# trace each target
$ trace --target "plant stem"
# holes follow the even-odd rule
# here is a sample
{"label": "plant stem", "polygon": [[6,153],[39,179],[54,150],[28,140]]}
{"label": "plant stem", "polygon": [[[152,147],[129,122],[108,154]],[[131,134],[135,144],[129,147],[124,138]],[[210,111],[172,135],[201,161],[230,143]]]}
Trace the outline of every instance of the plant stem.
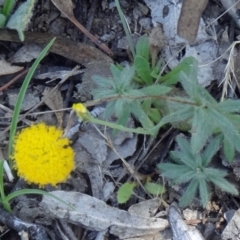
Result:
{"label": "plant stem", "polygon": [[121,125],[119,125],[115,123],[109,122],[99,119],[92,117],[90,117],[89,121],[93,123],[106,126],[114,129],[119,129],[117,130],[128,132],[140,134],[145,134],[150,135],[148,134],[154,135],[151,130],[152,129],[148,130],[144,130],[143,128],[128,128]]}
{"label": "plant stem", "polygon": [[199,106],[198,104],[190,101],[181,100],[173,97],[164,96],[158,95],[144,96],[140,96],[136,97],[127,95],[117,95],[109,97],[100,99],[89,101],[83,104],[88,107],[90,106],[94,106],[101,103],[106,102],[107,102],[118,99],[123,98],[127,99],[138,100],[142,99],[143,100],[151,98],[152,99],[159,99],[167,101],[175,102],[183,104],[191,105],[195,106]]}

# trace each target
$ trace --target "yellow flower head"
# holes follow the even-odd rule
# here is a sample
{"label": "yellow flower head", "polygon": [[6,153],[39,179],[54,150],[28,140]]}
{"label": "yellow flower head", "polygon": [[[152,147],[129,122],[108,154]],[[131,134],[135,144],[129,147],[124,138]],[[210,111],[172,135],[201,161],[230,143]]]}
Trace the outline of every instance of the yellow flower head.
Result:
{"label": "yellow flower head", "polygon": [[85,121],[89,121],[90,119],[90,115],[86,107],[84,107],[86,106],[80,103],[75,103],[77,104],[73,104],[72,108],[76,113],[79,118]]}
{"label": "yellow flower head", "polygon": [[38,184],[41,186],[48,184],[56,185],[57,183],[65,181],[70,173],[74,167],[74,153],[73,149],[69,146],[70,142],[68,138],[62,138],[63,132],[59,129],[53,126],[48,126],[43,123],[31,126],[24,129],[17,135],[15,139],[14,152],[13,156],[15,163],[15,168],[17,169],[18,175],[24,179],[28,182]]}
{"label": "yellow flower head", "polygon": [[79,103],[75,103],[77,104],[73,104],[72,109],[78,113],[83,113],[83,114],[87,112],[87,109],[86,108],[83,104]]}

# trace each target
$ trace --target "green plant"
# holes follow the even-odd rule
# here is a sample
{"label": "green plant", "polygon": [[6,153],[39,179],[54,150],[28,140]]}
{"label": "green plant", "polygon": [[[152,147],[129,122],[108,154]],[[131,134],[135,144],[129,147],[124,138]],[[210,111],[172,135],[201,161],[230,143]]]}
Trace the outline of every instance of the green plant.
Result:
{"label": "green plant", "polygon": [[199,85],[197,81],[197,61],[195,60],[191,66],[191,70],[188,75],[182,71],[179,76],[180,81],[186,93],[186,97],[175,97],[168,102],[169,113],[161,119],[161,121],[155,127],[159,128],[167,123],[171,123],[185,121],[189,123],[190,129],[190,133],[192,134],[191,141],[192,150],[195,154],[200,151],[206,143],[208,138],[215,133],[220,133],[223,137],[224,154],[229,161],[232,161],[235,153],[235,149],[240,152],[240,136],[239,132],[240,128],[239,122],[240,118],[240,100],[234,100],[228,99],[221,102],[217,102],[206,89]]}
{"label": "green plant", "polygon": [[212,139],[206,148],[202,153],[198,152],[199,153],[193,152],[193,148],[192,144],[182,137],[177,136],[176,140],[180,149],[179,151],[172,151],[170,155],[172,159],[175,163],[162,163],[157,166],[162,171],[162,175],[166,178],[170,179],[172,184],[184,184],[184,183],[188,185],[180,201],[180,206],[184,207],[188,205],[192,201],[198,190],[202,205],[206,206],[209,199],[210,191],[209,185],[210,183],[216,186],[222,190],[231,194],[236,195],[238,194],[236,187],[225,179],[227,172],[209,166],[212,158],[218,150],[221,142],[221,136],[219,135]]}
{"label": "green plant", "polygon": [[[118,189],[117,196],[118,203],[122,204],[127,202],[130,198],[133,193],[135,186],[136,188],[139,184],[135,182],[126,182]],[[149,178],[148,177],[146,181],[143,185],[144,188],[147,193],[157,196],[162,194],[166,191],[165,187],[160,184],[155,183],[151,182],[151,179]]]}
{"label": "green plant", "polygon": [[149,117],[144,110],[142,106],[143,99],[153,97],[157,95],[159,96],[165,94],[171,90],[171,88],[164,85],[156,84],[140,88],[139,85],[132,79],[135,75],[135,66],[127,66],[121,70],[117,67],[115,65],[111,65],[111,71],[114,78],[108,79],[104,78],[100,76],[93,76],[93,80],[100,86],[92,92],[95,99],[108,98],[113,100],[107,104],[104,116],[107,118],[114,114],[118,117],[117,124],[124,126],[132,113],[139,120],[145,130],[154,128],[154,123]]}
{"label": "green plant", "polygon": [[[191,150],[193,154],[199,154],[206,144],[208,139],[215,134],[219,134],[220,138],[220,145],[223,145],[223,151],[228,161],[232,161],[236,150],[240,152],[240,127],[239,123],[240,117],[240,101],[227,99],[221,102],[217,102],[206,89],[199,85],[197,81],[197,72],[198,68],[197,61],[191,57],[185,59],[181,66],[175,71],[183,88],[183,91],[170,91],[174,87],[166,86],[166,83],[156,84],[141,87],[134,79],[135,74],[134,70],[134,66],[127,66],[121,70],[115,66],[112,65],[113,79],[106,79],[98,76],[94,78],[100,87],[93,92],[94,97],[103,101],[104,97],[108,102],[105,114],[109,116],[114,113],[118,118],[118,124],[124,124],[132,113],[139,121],[142,124],[143,128],[148,130],[148,133],[156,135],[160,128],[167,124],[171,124],[176,127],[181,123],[186,124],[185,131],[191,132]],[[150,100],[155,103],[154,107],[161,112],[163,116],[159,122],[155,125],[143,108],[143,101]],[[176,75],[171,76],[169,72],[170,76],[167,81],[172,81],[172,77],[176,79]],[[196,186],[197,180],[194,181]],[[123,117],[125,121],[121,121]],[[186,67],[186,62],[189,65]]]}
{"label": "green plant", "polygon": [[[240,100],[232,100],[228,99],[220,102],[214,99],[206,89],[198,84],[197,76],[198,70],[198,62],[192,57],[184,58],[181,63],[169,72],[162,76],[162,71],[161,60],[156,59],[156,49],[151,47],[146,36],[141,37],[134,48],[124,17],[119,4],[118,0],[115,0],[120,17],[126,33],[133,59],[132,66],[123,67],[118,64],[110,66],[113,77],[107,79],[100,76],[94,76],[93,80],[99,85],[92,93],[95,100],[102,102],[105,100],[107,104],[104,116],[107,118],[112,115],[117,116],[117,124],[124,126],[131,114],[141,123],[144,130],[152,135],[157,135],[161,127],[171,126],[178,128],[191,134],[190,146],[192,154],[198,156],[206,145],[210,138],[210,145],[212,136],[218,135],[219,146],[222,146],[224,154],[228,161],[232,161],[236,151],[240,151]],[[188,191],[193,190],[181,201],[182,205],[189,201],[191,194],[194,195],[199,183],[199,179],[197,178],[188,186]],[[201,183],[200,192],[204,205],[206,202],[206,191],[204,192],[204,183]],[[132,184],[123,185],[123,191],[126,187],[129,187],[127,196],[129,197],[134,188]],[[176,88],[174,85],[180,81],[183,89]],[[230,193],[236,194],[235,190],[231,189]],[[199,161],[192,157],[197,165]],[[225,173],[221,175],[222,179],[227,175]],[[214,180],[211,181],[215,184]]]}
{"label": "green plant", "polygon": [[0,28],[4,27],[8,18],[9,18],[11,12],[14,7],[14,6],[16,2],[16,0],[5,0],[4,3],[3,7],[1,8],[0,9]]}
{"label": "green plant", "polygon": [[8,28],[17,30],[20,40],[23,41],[24,39],[24,34],[23,32],[27,26],[32,15],[32,13],[36,1],[34,0],[28,0],[23,3],[19,7],[15,12],[11,14],[16,2],[16,0],[5,0],[4,3],[3,7],[0,11],[0,28],[1,28],[5,26]]}

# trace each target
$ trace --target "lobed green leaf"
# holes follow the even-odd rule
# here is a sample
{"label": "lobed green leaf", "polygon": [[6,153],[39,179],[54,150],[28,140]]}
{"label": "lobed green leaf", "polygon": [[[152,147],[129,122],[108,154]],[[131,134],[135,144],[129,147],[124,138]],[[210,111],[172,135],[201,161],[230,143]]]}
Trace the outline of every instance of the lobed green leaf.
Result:
{"label": "lobed green leaf", "polygon": [[161,126],[167,123],[169,123],[180,122],[188,119],[192,117],[194,113],[194,109],[193,106],[183,105],[182,104],[182,108],[179,110],[175,112],[173,112],[163,117],[160,123]]}
{"label": "lobed green leaf", "polygon": [[194,115],[193,117],[191,133],[192,135],[191,140],[191,144],[192,152],[194,153],[198,153],[203,147],[206,143],[207,140],[212,134],[214,127],[212,124],[211,118],[208,113],[208,111],[209,110],[198,107],[195,107]]}
{"label": "lobed green leaf", "polygon": [[228,181],[226,179],[222,178],[218,177],[220,178],[215,179],[217,178],[211,178],[210,181],[219,188],[224,191],[234,195],[238,195],[238,191],[236,187]]}
{"label": "lobed green leaf", "polygon": [[147,192],[154,195],[159,195],[165,193],[166,191],[165,187],[160,184],[150,182],[146,182],[146,184],[144,184],[144,187]]}
{"label": "lobed green leaf", "polygon": [[[30,19],[32,16],[32,12],[34,8],[35,2],[35,0],[27,0],[26,2],[22,3],[18,9],[12,14],[7,23],[6,27],[8,28],[17,30],[19,37],[21,41],[24,41],[24,33],[23,33],[27,26],[30,21]],[[6,0],[8,1],[10,0]]]}
{"label": "lobed green leaf", "polygon": [[171,88],[164,85],[155,84],[150,86],[144,87],[143,88],[138,91],[141,91],[146,96],[158,96],[163,95],[171,91]]}
{"label": "lobed green leaf", "polygon": [[148,37],[146,36],[141,36],[138,40],[136,46],[136,55],[139,56],[143,57],[147,60],[149,60],[149,44]]}
{"label": "lobed green leaf", "polygon": [[169,85],[176,84],[179,80],[180,71],[181,72],[183,72],[187,74],[188,76],[191,66],[191,65],[196,64],[196,59],[192,57],[188,57],[184,59],[179,63],[179,64],[168,73],[163,76],[161,76],[160,80],[159,78],[159,82],[163,83],[163,81],[165,85]]}
{"label": "lobed green leaf", "polygon": [[134,59],[134,64],[136,71],[138,75],[144,82],[147,85],[153,84],[153,77],[151,75],[151,71],[150,64],[148,60],[141,56],[136,56]]}
{"label": "lobed green leaf", "polygon": [[200,178],[199,181],[199,193],[201,200],[202,205],[205,207],[207,204],[209,199],[209,195],[206,181],[204,178]]}
{"label": "lobed green leaf", "polygon": [[228,99],[222,102],[218,103],[216,107],[217,110],[222,112],[225,113],[239,113],[240,111],[240,100],[236,100]]}
{"label": "lobed green leaf", "polygon": [[117,199],[118,203],[122,204],[127,202],[130,198],[133,192],[133,190],[136,186],[137,184],[133,182],[134,183],[127,182],[123,184],[118,190],[117,195]]}
{"label": "lobed green leaf", "polygon": [[181,165],[169,163],[161,163],[156,166],[162,171],[161,175],[169,179],[174,179],[180,177],[185,174],[190,172],[191,170],[190,168],[184,165]]}
{"label": "lobed green leaf", "polygon": [[233,161],[235,154],[235,149],[233,144],[229,142],[229,140],[225,137],[224,136],[223,147],[224,154],[228,161],[231,162]]}
{"label": "lobed green leaf", "polygon": [[202,166],[205,167],[209,164],[214,155],[216,154],[219,149],[221,141],[222,141],[222,137],[221,135],[217,135],[217,136],[210,140],[210,141],[207,146],[202,155]]}
{"label": "lobed green leaf", "polygon": [[192,179],[186,190],[181,198],[179,203],[180,207],[184,207],[190,204],[190,203],[193,199],[196,193],[199,183],[198,179]]}

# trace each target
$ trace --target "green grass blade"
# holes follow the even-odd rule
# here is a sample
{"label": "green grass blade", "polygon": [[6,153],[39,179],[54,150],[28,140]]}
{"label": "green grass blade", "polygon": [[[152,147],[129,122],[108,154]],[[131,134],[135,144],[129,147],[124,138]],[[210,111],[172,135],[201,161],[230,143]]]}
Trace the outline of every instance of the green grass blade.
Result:
{"label": "green grass blade", "polygon": [[3,165],[4,167],[4,161],[2,158],[0,161],[0,197],[3,202],[5,198],[4,187],[3,183],[3,179],[4,175],[3,177],[4,168]]}
{"label": "green grass blade", "polygon": [[124,15],[121,9],[119,2],[119,0],[115,0],[115,2],[120,18],[123,25],[124,30],[126,35],[129,46],[132,53],[133,57],[135,57],[135,51],[134,47],[133,42],[130,35],[126,22],[125,17],[124,19]]}
{"label": "green grass blade", "polygon": [[50,193],[43,190],[35,189],[20,189],[22,190],[18,190],[8,195],[8,196],[4,199],[8,202],[15,198],[16,197],[17,197],[21,195],[31,194],[35,194],[47,196],[54,198],[62,203],[63,203],[67,206],[72,210],[76,209],[75,208],[64,201],[53,194]]}
{"label": "green grass blade", "polygon": [[5,0],[4,5],[2,11],[3,14],[8,18],[14,6],[16,1],[14,0]]}
{"label": "green grass blade", "polygon": [[[11,159],[11,157],[13,153],[13,149],[14,139],[16,132],[17,124],[19,116],[22,103],[27,90],[29,84],[32,77],[40,62],[45,56],[50,48],[53,44],[55,40],[55,38],[53,38],[43,50],[33,64],[24,80],[24,81],[19,92],[15,108],[14,109],[11,123],[10,128],[9,144],[8,147],[9,159]],[[10,161],[9,164],[12,169],[12,160],[9,160]]]}
{"label": "green grass blade", "polygon": [[4,190],[3,178],[4,176],[3,177],[4,169],[4,160],[2,160],[4,159],[0,160],[0,194],[1,202],[3,206],[6,211],[11,212],[11,208],[9,203],[6,199],[5,193]]}

